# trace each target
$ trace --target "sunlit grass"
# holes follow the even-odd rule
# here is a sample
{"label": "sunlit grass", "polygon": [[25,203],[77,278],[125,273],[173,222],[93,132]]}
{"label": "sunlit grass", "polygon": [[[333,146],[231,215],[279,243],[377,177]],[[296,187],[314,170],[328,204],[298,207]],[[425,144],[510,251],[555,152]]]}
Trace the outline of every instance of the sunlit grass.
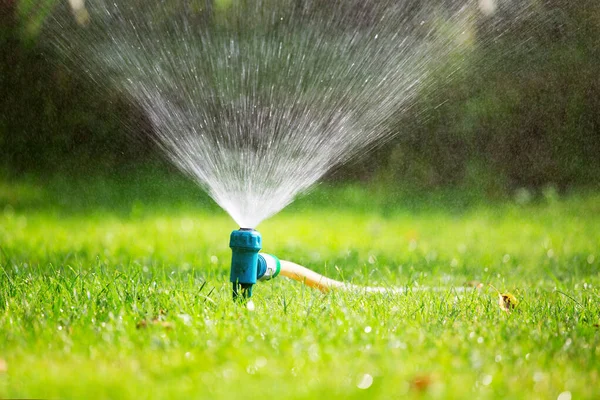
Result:
{"label": "sunlit grass", "polygon": [[[0,362],[0,397],[57,398],[243,398],[316,398],[330,396],[346,398],[555,398],[567,390],[574,399],[595,397],[600,387],[599,291],[600,251],[600,195],[592,193],[546,198],[524,205],[508,200],[487,205],[484,201],[458,201],[460,193],[417,202],[373,188],[323,186],[260,226],[266,251],[338,278],[361,284],[401,286],[411,289],[434,286],[448,288],[440,292],[410,290],[406,295],[346,293],[324,295],[282,278],[256,287],[254,313],[230,302],[228,234],[237,226],[204,195],[181,178],[144,174],[119,178],[95,178],[86,182],[59,178],[10,181],[0,184]],[[498,306],[498,294],[486,284],[516,295],[520,306],[509,314]],[[486,283],[483,289],[462,294],[452,289],[471,281]]]}

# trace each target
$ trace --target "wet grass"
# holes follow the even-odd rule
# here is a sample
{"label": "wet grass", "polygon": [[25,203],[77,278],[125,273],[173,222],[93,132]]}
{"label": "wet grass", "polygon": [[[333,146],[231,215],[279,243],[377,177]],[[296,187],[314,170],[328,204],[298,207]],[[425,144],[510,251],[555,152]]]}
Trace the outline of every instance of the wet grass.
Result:
{"label": "wet grass", "polygon": [[[459,398],[568,399],[595,398],[600,389],[600,192],[549,195],[523,205],[509,199],[491,204],[451,192],[418,200],[380,189],[323,186],[260,226],[266,251],[356,284],[398,285],[411,289],[428,285],[448,288],[440,292],[410,290],[406,295],[321,294],[283,278],[256,287],[254,313],[230,302],[228,234],[237,227],[202,193],[180,177],[145,173],[80,180],[61,177],[4,179],[0,187],[0,398],[254,398]],[[498,305],[498,295],[487,283],[518,298],[518,307],[508,314]],[[484,282],[482,289],[462,294],[451,288]]]}

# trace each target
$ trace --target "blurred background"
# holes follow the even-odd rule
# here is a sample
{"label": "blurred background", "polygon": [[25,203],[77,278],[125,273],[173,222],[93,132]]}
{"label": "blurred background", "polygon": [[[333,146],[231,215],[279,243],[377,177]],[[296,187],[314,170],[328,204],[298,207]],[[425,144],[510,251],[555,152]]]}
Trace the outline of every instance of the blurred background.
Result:
{"label": "blurred background", "polygon": [[[403,191],[416,192],[455,189],[487,198],[501,198],[523,194],[527,198],[550,192],[558,193],[576,188],[597,187],[600,182],[600,40],[600,2],[593,0],[567,1],[539,0],[531,3],[545,13],[532,13],[517,19],[481,12],[479,23],[483,26],[493,20],[498,29],[472,32],[471,51],[436,77],[442,84],[422,94],[414,108],[397,116],[394,126],[398,133],[393,141],[361,159],[341,167],[324,179],[331,182],[365,182]],[[43,41],[43,25],[48,16],[48,6],[58,0],[3,0],[0,5],[0,172],[4,177],[43,176],[60,174],[74,176],[107,175],[140,169],[162,171],[171,169],[150,142],[143,139],[151,127],[141,111],[118,93],[98,92],[83,74],[76,74],[64,67],[59,58]],[[209,19],[220,0],[209,1],[203,17]]]}

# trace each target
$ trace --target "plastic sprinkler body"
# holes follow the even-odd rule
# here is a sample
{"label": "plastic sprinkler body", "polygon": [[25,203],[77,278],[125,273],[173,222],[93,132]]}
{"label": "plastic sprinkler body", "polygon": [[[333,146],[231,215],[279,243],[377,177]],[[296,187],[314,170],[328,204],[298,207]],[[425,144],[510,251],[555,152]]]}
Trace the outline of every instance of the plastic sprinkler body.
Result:
{"label": "plastic sprinkler body", "polygon": [[262,245],[262,241],[260,233],[252,229],[241,228],[240,230],[234,230],[230,236],[230,247],[232,250],[232,256],[230,277],[230,281],[233,286],[233,298],[238,299],[240,295],[244,298],[248,298],[252,296],[252,287],[257,282],[259,257],[258,253],[261,249]]}

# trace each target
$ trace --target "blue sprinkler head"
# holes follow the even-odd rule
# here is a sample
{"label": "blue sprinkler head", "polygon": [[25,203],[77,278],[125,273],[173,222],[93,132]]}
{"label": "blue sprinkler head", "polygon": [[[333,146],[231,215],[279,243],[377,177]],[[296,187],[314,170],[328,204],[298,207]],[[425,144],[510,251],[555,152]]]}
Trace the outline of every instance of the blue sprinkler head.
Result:
{"label": "blue sprinkler head", "polygon": [[238,299],[240,295],[244,298],[248,298],[252,296],[252,286],[259,280],[268,280],[278,276],[280,269],[280,261],[274,256],[266,254],[258,254],[262,246],[262,241],[260,233],[252,229],[241,228],[238,230],[234,230],[230,236],[230,247],[232,250],[232,257],[230,277],[230,281],[233,285],[233,298]]}

